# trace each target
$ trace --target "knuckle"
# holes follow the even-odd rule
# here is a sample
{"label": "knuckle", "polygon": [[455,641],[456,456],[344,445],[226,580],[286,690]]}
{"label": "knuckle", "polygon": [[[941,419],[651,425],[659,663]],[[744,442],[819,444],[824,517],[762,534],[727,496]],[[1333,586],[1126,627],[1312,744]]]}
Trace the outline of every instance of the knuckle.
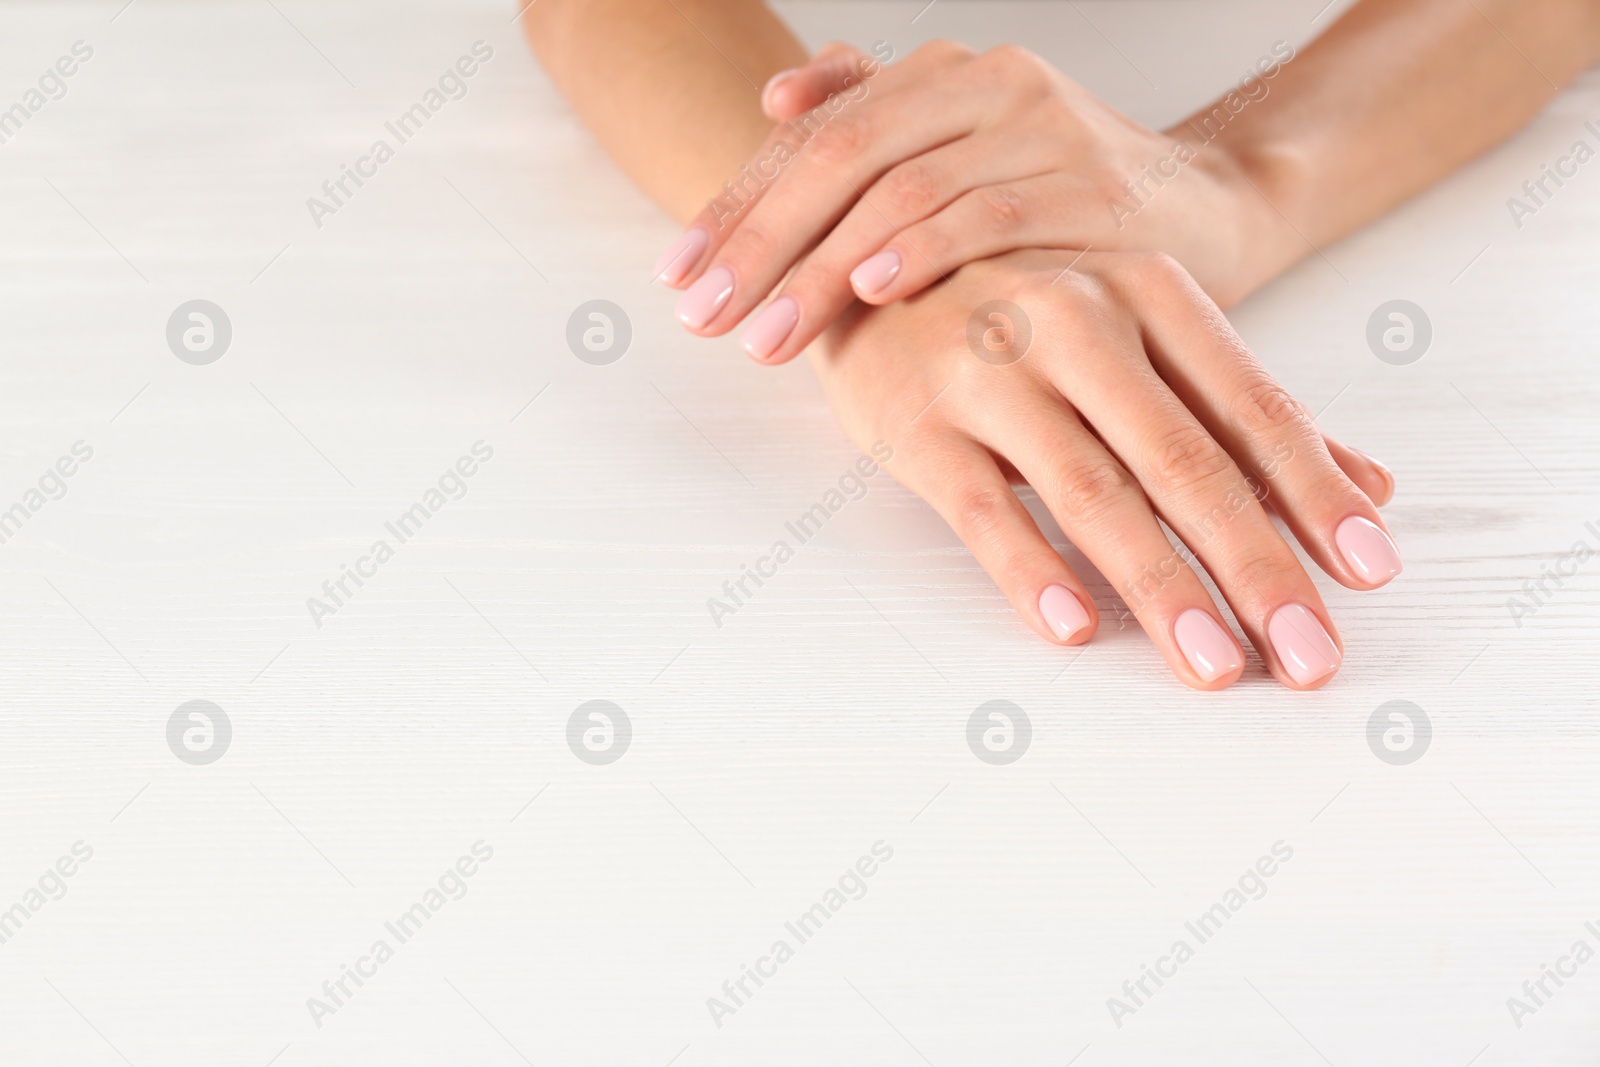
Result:
{"label": "knuckle", "polygon": [[1005,69],[1016,68],[1024,68],[1036,66],[1040,61],[1038,56],[1030,50],[1014,43],[1007,42],[994,47],[982,54],[985,62]]}
{"label": "knuckle", "polygon": [[865,120],[858,118],[838,118],[819,130],[810,143],[815,159],[824,165],[837,165],[851,162],[866,150],[871,140],[871,132]]}
{"label": "knuckle", "polygon": [[1161,432],[1153,443],[1152,456],[1153,473],[1162,484],[1184,489],[1203,487],[1228,474],[1233,466],[1231,459],[1202,427],[1186,420]]}
{"label": "knuckle", "polygon": [[885,180],[885,198],[889,206],[904,217],[919,217],[938,202],[942,186],[939,177],[930,166],[918,160],[898,166]]}
{"label": "knuckle", "polygon": [[947,39],[938,39],[926,43],[917,50],[917,54],[938,61],[962,60],[973,57],[974,53],[970,47],[960,42]]}
{"label": "knuckle", "polygon": [[1130,270],[1135,279],[1147,287],[1160,288],[1187,287],[1189,276],[1177,259],[1164,251],[1133,253],[1129,260]]}
{"label": "knuckle", "polygon": [[748,265],[773,262],[779,251],[778,242],[763,229],[747,220],[731,236],[716,259],[717,264],[726,265],[733,269],[736,277],[742,277],[745,272],[742,268]]}
{"label": "knuckle", "polygon": [[1046,64],[1037,54],[1022,46],[1011,43],[1005,43],[988,50],[978,57],[979,71],[982,75],[999,79],[1011,84],[1029,88],[1037,88],[1044,83],[1047,71]]}
{"label": "knuckle", "polygon": [[1297,562],[1290,558],[1270,553],[1263,555],[1252,555],[1228,569],[1226,580],[1240,588],[1255,590],[1272,602],[1280,599],[1277,594],[1287,587],[1292,587],[1302,579],[1304,572]]}
{"label": "knuckle", "polygon": [[995,540],[1006,527],[1015,507],[1015,496],[1009,492],[982,485],[970,485],[957,489],[952,502],[952,517],[955,527],[963,538],[988,542]]}
{"label": "knuckle", "polygon": [[987,226],[993,231],[1007,233],[1020,228],[1024,215],[1024,202],[1022,197],[1012,189],[1000,186],[990,186],[978,191],[976,195],[978,205]]}
{"label": "knuckle", "polygon": [[1239,418],[1250,433],[1280,437],[1287,434],[1295,434],[1307,429],[1310,420],[1303,406],[1286,390],[1270,378],[1264,376],[1244,387],[1239,399]]}
{"label": "knuckle", "polygon": [[1080,521],[1091,521],[1112,509],[1133,487],[1131,480],[1121,468],[1109,461],[1100,461],[1065,468],[1059,473],[1057,490],[1061,503],[1067,514]]}

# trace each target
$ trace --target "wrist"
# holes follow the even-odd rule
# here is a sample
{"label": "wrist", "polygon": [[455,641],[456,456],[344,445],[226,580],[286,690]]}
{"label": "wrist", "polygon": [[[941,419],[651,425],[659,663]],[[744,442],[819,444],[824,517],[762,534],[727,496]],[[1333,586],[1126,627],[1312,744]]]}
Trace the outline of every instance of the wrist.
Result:
{"label": "wrist", "polygon": [[1194,163],[1218,192],[1218,218],[1230,236],[1228,256],[1207,289],[1220,306],[1230,306],[1267,283],[1313,250],[1306,237],[1299,191],[1305,188],[1301,157],[1288,146],[1222,136],[1208,141],[1196,139],[1192,126],[1186,123],[1168,132],[1195,152]]}

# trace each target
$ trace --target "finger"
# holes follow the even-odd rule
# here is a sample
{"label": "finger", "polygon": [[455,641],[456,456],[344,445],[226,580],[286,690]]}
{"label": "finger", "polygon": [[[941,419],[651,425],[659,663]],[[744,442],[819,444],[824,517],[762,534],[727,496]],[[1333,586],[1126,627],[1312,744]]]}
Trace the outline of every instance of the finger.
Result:
{"label": "finger", "polygon": [[[745,349],[758,361],[781,364],[799,353],[865,290],[877,291],[879,282],[866,276],[882,267],[886,242],[891,258],[888,290],[909,295],[943,274],[910,235],[928,224],[927,215],[976,195],[995,205],[1006,220],[990,220],[965,234],[952,230],[936,252],[949,269],[1017,246],[1035,244],[1034,207],[1047,211],[1048,204],[1014,192],[1014,184],[991,185],[1032,166],[1049,166],[1048,150],[1036,142],[1019,145],[981,134],[958,140],[893,167],[874,184],[784,281],[778,299],[749,323],[743,339]],[[899,283],[901,249],[908,249],[909,270],[919,280],[910,287]]]}
{"label": "finger", "polygon": [[901,450],[903,467],[895,476],[930,504],[942,516],[1021,615],[1042,637],[1061,645],[1080,645],[1092,639],[1099,619],[1092,600],[1080,580],[1042,534],[989,453],[972,440],[962,437],[944,441],[932,448]]}
{"label": "finger", "polygon": [[822,104],[828,96],[845,90],[852,79],[861,79],[864,75],[861,65],[868,57],[854,46],[841,42],[833,42],[823,47],[806,65],[778,72],[764,86],[761,97],[762,111],[775,122],[788,121]]}
{"label": "finger", "polygon": [[[854,83],[774,128],[748,163],[703,208],[656,264],[655,277],[672,288],[684,288],[705,273],[713,256],[725,244],[778,177],[819,134],[838,122],[842,115],[860,109],[869,93],[877,98],[891,95],[898,89],[914,89],[920,81],[971,58],[971,49],[951,42],[931,42],[891,68],[867,59]],[[830,134],[829,143],[839,140],[839,133]],[[846,131],[845,137],[857,136],[856,132]]]}
{"label": "finger", "polygon": [[1068,406],[1058,400],[1030,403],[988,407],[979,415],[981,439],[1006,457],[1033,487],[1071,540],[1118,589],[1177,677],[1192,688],[1214,690],[1230,686],[1244,672],[1244,654],[1182,552],[1170,544],[1146,498],[1128,471],[1098,442]]}
{"label": "finger", "polygon": [[1287,687],[1307,690],[1327,683],[1343,661],[1338,638],[1312,580],[1271,521],[1236,462],[1156,373],[1140,343],[1140,322],[1106,323],[1103,298],[1085,289],[1079,274],[1052,288],[1052,299],[1039,309],[1046,321],[1033,323],[1034,333],[1061,336],[1073,358],[1045,362],[1058,387],[1138,480],[1160,515],[1202,562],[1272,673]]}
{"label": "finger", "polygon": [[969,95],[965,105],[955,100],[940,102],[947,89],[929,81],[925,92],[877,101],[865,98],[815,132],[779,173],[771,173],[771,183],[722,243],[702,276],[686,291],[675,312],[683,326],[702,336],[717,336],[735,327],[773,288],[802,256],[828,233],[877,177],[898,162],[970,133],[982,116]]}
{"label": "finger", "polygon": [[[1018,178],[1013,175],[994,184],[975,182],[934,213],[906,225],[879,249],[853,266],[849,278],[855,297],[878,306],[908,297],[970,262],[1026,247],[1080,248],[1092,227],[1089,203],[1057,175],[1044,173]],[[972,137],[957,144],[975,146],[973,156],[992,152],[991,138]]]}
{"label": "finger", "polygon": [[1218,309],[1185,272],[1169,259],[1138,259],[1149,312],[1145,330],[1147,352],[1158,373],[1228,453],[1254,475],[1258,498],[1270,498],[1297,540],[1328,574],[1352,589],[1373,589],[1401,573],[1402,560],[1372,497],[1353,481],[1334,457],[1308,411],[1262,367]]}
{"label": "finger", "polygon": [[1381,507],[1393,498],[1396,486],[1394,475],[1387,467],[1373,457],[1352,446],[1345,445],[1324,434],[1324,441],[1334,459],[1350,479],[1362,489],[1373,503]]}
{"label": "finger", "polygon": [[[652,269],[652,280],[675,289],[682,289],[702,273],[718,245],[731,233],[730,220],[737,221],[737,211],[730,211],[725,197],[737,196],[730,181],[719,196],[711,199],[659,258]],[[790,139],[787,126],[779,126],[770,132],[754,156],[753,161],[768,160],[786,150]],[[741,171],[739,180],[744,199],[740,203],[747,207],[759,198],[765,187],[763,183],[750,181],[748,163]]]}
{"label": "finger", "polygon": [[945,70],[974,57],[971,47],[954,41],[936,40],[922,45],[904,60],[892,66],[885,66],[892,57],[892,47],[883,52],[883,43],[874,46],[875,55],[871,56],[844,42],[832,42],[820,49],[808,64],[776,73],[762,90],[763,113],[776,122],[790,121],[823,104],[829,96],[849,89],[852,80],[875,80],[874,91],[894,92],[919,79]]}
{"label": "finger", "polygon": [[[742,320],[793,267],[801,255],[820,241],[876,178],[897,162],[969,134],[996,110],[996,101],[966,90],[962,79],[928,77],[895,94],[880,94],[868,99],[864,82],[853,100],[837,96],[799,122],[786,124],[795,141],[778,145],[769,159],[759,159],[742,173],[737,189],[729,182],[726,197],[708,205],[703,238],[691,238],[710,247],[711,259],[680,301],[675,313],[685,327],[702,336],[720,336]],[[760,194],[741,200],[740,193]]]}

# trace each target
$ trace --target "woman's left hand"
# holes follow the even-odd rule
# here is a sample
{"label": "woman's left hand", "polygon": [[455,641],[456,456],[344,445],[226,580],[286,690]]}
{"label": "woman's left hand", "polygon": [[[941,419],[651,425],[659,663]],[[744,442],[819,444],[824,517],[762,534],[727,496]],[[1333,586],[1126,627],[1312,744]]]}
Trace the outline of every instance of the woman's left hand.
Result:
{"label": "woman's left hand", "polygon": [[761,362],[781,363],[795,356],[856,299],[882,305],[912,295],[967,263],[1025,247],[1166,252],[1178,260],[1219,304],[1240,298],[1254,283],[1254,244],[1283,228],[1221,145],[1192,145],[1127,118],[1026,50],[1006,45],[978,55],[954,42],[935,42],[892,67],[880,67],[852,48],[830,45],[809,66],[775,77],[762,97],[769,116],[786,121],[728,191],[707,206],[657,267],[658,277],[673,287],[688,286],[677,315],[693,333],[715,337],[732,329],[781,284],[781,289],[743,334],[746,351]]}

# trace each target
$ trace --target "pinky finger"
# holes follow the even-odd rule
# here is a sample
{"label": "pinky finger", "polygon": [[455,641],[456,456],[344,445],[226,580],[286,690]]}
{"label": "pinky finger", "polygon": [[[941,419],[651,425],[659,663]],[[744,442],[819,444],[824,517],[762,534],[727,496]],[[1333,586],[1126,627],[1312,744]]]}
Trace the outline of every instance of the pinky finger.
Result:
{"label": "pinky finger", "polygon": [[1333,459],[1351,481],[1366,494],[1373,503],[1380,506],[1388,503],[1394,495],[1396,484],[1394,476],[1388,468],[1367,454],[1324,435],[1324,441]]}
{"label": "pinky finger", "polygon": [[906,486],[924,498],[947,522],[1027,623],[1044,638],[1059,645],[1082,645],[1090,640],[1098,628],[1098,614],[1083,584],[1042,533],[1013,490],[991,454],[979,444],[965,438],[936,453],[919,455],[916,470],[901,472]]}

